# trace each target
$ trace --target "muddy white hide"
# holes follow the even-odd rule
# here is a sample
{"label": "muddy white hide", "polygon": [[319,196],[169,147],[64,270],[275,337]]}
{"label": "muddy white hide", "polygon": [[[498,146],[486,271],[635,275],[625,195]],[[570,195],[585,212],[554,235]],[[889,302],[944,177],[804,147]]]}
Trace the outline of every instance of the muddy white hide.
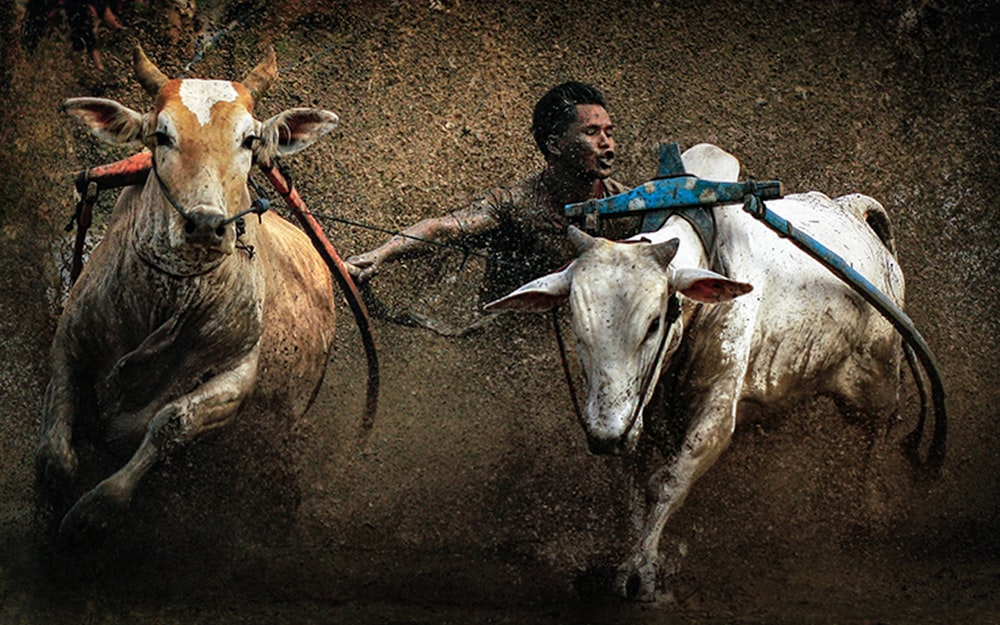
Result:
{"label": "muddy white hide", "polygon": [[[632,453],[644,428],[663,455],[640,495],[635,497],[638,532],[632,552],[620,567],[615,582],[617,593],[643,600],[654,599],[660,565],[659,541],[666,522],[682,503],[696,479],[707,471],[729,445],[744,404],[755,404],[765,411],[781,411],[804,399],[819,395],[831,396],[848,416],[863,416],[875,421],[895,414],[899,383],[900,341],[889,322],[824,267],[745,213],[740,205],[716,207],[717,250],[706,250],[690,225],[683,218],[672,216],[659,231],[638,235],[628,242],[613,242],[570,230],[580,256],[563,271],[544,276],[487,305],[487,310],[544,311],[568,300],[588,397],[581,416],[591,450],[597,453]],[[769,207],[838,254],[899,305],[903,305],[904,278],[891,250],[867,223],[888,224],[883,206],[870,197],[854,195],[833,199],[813,191],[766,203]],[[715,146],[701,144],[683,153],[686,170],[708,180],[736,181],[739,161]],[[645,411],[658,384],[663,404]]]}

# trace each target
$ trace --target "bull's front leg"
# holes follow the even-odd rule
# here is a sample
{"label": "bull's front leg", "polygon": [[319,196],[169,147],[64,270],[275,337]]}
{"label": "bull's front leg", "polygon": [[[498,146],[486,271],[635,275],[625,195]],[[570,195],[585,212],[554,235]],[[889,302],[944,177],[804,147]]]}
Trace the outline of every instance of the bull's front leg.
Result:
{"label": "bull's front leg", "polygon": [[65,544],[84,542],[102,535],[119,520],[140,480],[155,464],[177,449],[209,431],[229,423],[245,398],[252,392],[256,381],[259,352],[259,344],[232,369],[214,376],[191,392],[163,406],[150,421],[143,439],[135,453],[123,467],[82,496],[64,517],[59,529],[59,540]]}
{"label": "bull's front leg", "polygon": [[666,523],[682,505],[695,481],[711,467],[730,443],[735,426],[735,402],[719,396],[690,427],[679,449],[671,461],[652,474],[645,491],[645,512],[638,538],[628,559],[619,566],[616,576],[614,590],[619,596],[649,602],[656,600],[656,589],[662,563],[659,545]]}
{"label": "bull's front leg", "polygon": [[78,385],[64,348],[58,345],[54,349],[52,373],[45,395],[43,406],[42,426],[35,460],[37,485],[47,504],[65,510],[76,479],[78,464],[77,457],[72,445],[73,418],[76,410]]}

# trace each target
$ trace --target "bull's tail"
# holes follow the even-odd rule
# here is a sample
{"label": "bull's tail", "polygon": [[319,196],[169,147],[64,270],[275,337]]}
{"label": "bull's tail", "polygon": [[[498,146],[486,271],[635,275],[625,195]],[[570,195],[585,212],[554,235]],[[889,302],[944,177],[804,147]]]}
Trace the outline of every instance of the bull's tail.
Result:
{"label": "bull's tail", "polygon": [[[903,349],[922,396],[922,411],[917,427],[906,438],[903,444],[905,453],[924,475],[935,477],[939,475],[944,459],[947,434],[947,425],[944,384],[931,351],[910,318],[894,302],[837,258],[840,263],[827,262],[828,258],[823,256],[816,247],[805,244],[801,234],[789,229],[787,235],[802,249],[819,260],[869,302],[891,323],[904,339]],[[851,194],[834,200],[841,209],[866,223],[879,238],[890,253],[895,254],[895,243],[887,213],[880,203],[872,198],[861,194]],[[933,436],[928,448],[926,460],[920,461],[919,453],[926,421],[926,396],[920,371],[922,367],[929,383],[935,415]]]}
{"label": "bull's tail", "polygon": [[894,236],[892,226],[887,213],[881,204],[875,203],[876,210],[871,210],[865,214],[864,219],[867,224],[871,228],[893,256],[896,257],[896,249]]}
{"label": "bull's tail", "polygon": [[902,448],[905,456],[919,473],[931,477],[938,477],[945,457],[947,432],[947,417],[944,402],[943,392],[938,392],[937,385],[932,385],[932,396],[934,407],[934,428],[926,459],[922,460],[920,456],[920,449],[926,424],[928,409],[928,395],[916,356],[911,346],[903,339],[902,344],[903,352],[920,397],[920,410],[916,427],[902,440]]}

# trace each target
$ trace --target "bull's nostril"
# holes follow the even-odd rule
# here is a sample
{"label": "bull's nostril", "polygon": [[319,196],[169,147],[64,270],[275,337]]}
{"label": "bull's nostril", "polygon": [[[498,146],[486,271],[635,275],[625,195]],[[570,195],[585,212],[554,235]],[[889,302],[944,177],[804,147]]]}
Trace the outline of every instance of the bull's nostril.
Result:
{"label": "bull's nostril", "polygon": [[194,233],[196,229],[195,225],[192,220],[188,220],[185,224],[184,229],[185,233],[190,235]]}
{"label": "bull's nostril", "polygon": [[225,233],[225,227],[221,225],[216,228],[215,232],[218,237],[223,237]]}
{"label": "bull's nostril", "polygon": [[640,574],[636,571],[631,574],[628,579],[626,585],[626,592],[627,598],[632,599],[638,597],[641,586],[641,579]]}
{"label": "bull's nostril", "polygon": [[590,452],[596,455],[614,455],[619,452],[618,443],[618,439],[608,438],[588,437],[588,445]]}

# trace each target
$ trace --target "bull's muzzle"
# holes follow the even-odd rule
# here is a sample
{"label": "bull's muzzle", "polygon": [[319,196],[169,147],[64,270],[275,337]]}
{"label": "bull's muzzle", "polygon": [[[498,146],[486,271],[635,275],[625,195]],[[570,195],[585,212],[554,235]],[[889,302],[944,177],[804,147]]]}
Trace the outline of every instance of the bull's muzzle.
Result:
{"label": "bull's muzzle", "polygon": [[642,430],[641,415],[637,414],[635,405],[626,405],[622,414],[604,412],[600,417],[595,417],[593,413],[585,413],[583,417],[584,430],[586,434],[589,450],[595,455],[629,455],[636,447]]}
{"label": "bull's muzzle", "polygon": [[589,451],[596,455],[621,455],[626,447],[622,439],[617,437],[604,437],[588,434],[587,439]]}
{"label": "bull's muzzle", "polygon": [[183,227],[187,244],[208,247],[221,247],[226,240],[227,230],[225,215],[216,207],[197,207],[185,213]]}

